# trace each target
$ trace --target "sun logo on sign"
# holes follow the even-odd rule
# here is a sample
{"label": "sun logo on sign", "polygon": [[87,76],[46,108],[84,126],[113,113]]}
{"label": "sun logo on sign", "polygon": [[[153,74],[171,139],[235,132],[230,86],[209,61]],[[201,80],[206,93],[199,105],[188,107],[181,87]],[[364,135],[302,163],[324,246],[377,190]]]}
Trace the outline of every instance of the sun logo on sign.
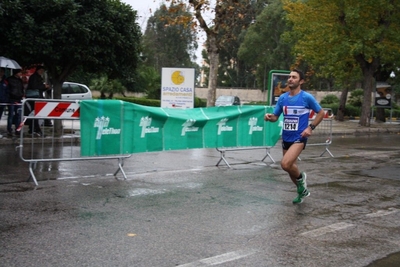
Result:
{"label": "sun logo on sign", "polygon": [[178,71],[174,71],[171,76],[171,79],[174,84],[179,85],[183,83],[185,79],[182,72]]}

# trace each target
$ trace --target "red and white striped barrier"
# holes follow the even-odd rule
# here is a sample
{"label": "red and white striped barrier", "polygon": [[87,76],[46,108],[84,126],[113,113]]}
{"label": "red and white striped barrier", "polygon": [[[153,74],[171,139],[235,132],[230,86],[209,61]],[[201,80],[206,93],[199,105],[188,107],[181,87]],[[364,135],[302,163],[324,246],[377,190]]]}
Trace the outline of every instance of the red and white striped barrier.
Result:
{"label": "red and white striped barrier", "polygon": [[41,102],[37,101],[36,103],[35,101],[35,117],[51,117],[74,118],[79,118],[80,114],[80,107],[79,103],[63,102]]}
{"label": "red and white striped barrier", "polygon": [[[333,115],[331,111],[331,110],[324,109],[324,119],[331,118],[333,117]],[[309,118],[310,120],[314,120],[316,116],[316,114],[312,109],[309,114]],[[331,114],[331,115],[329,114],[330,112]]]}

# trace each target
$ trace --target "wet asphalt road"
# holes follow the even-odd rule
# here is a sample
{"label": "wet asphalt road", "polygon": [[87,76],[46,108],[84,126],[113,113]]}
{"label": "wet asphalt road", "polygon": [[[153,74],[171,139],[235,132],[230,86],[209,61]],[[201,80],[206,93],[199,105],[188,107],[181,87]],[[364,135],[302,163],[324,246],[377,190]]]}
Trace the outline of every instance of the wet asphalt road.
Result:
{"label": "wet asphalt road", "polygon": [[[400,135],[380,135],[382,136],[336,138],[330,148],[335,157],[319,157],[324,147],[310,146],[301,154],[300,169],[307,171],[311,195],[300,205],[292,205],[296,190],[278,164],[266,164],[258,161],[265,155],[263,150],[228,152],[227,157],[233,168],[214,167],[220,156],[214,149],[208,149],[137,154],[126,160],[124,168],[129,180],[115,180],[111,174],[117,169],[117,161],[63,162],[39,163],[36,170],[39,186],[26,181],[29,174],[27,164],[21,161],[12,146],[2,146],[0,153],[1,176],[0,181],[0,266],[255,266],[373,266],[398,266],[398,254],[391,255],[388,265],[382,261],[374,262],[400,250]],[[278,146],[272,149],[272,157],[279,162],[282,153]]]}

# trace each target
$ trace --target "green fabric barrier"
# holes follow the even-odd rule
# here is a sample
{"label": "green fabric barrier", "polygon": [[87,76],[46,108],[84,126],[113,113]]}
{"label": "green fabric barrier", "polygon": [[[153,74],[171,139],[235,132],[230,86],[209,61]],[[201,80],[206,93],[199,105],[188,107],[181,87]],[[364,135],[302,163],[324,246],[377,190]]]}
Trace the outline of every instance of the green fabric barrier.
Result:
{"label": "green fabric barrier", "polygon": [[265,122],[263,118],[265,113],[272,113],[274,107],[266,106],[236,106],[182,109],[175,109],[151,107],[134,104],[117,100],[86,100],[80,102],[81,146],[81,156],[95,156],[116,155],[155,151],[206,148],[240,147],[255,146],[274,146],[280,138],[282,129],[282,119],[275,123]]}

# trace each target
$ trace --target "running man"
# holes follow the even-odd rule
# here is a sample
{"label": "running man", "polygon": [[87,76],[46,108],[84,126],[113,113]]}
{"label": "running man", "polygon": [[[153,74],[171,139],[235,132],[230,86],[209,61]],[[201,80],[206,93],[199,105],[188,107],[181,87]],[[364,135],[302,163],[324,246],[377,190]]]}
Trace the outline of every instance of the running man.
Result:
{"label": "running man", "polygon": [[[297,160],[302,151],[306,148],[307,138],[311,135],[313,131],[323,119],[324,115],[324,111],[312,95],[302,90],[301,86],[304,82],[304,73],[299,70],[295,69],[290,72],[288,80],[289,91],[280,96],[274,110],[273,114],[267,113],[264,117],[265,121],[276,122],[283,112],[283,124],[282,141],[283,157],[281,161],[281,168],[288,173],[292,181],[296,185],[298,196],[293,200],[293,204],[297,204],[302,203],[304,198],[310,195],[306,182],[307,176],[305,172],[300,172],[297,164]],[[309,123],[309,115],[311,109],[317,114],[311,125]]]}

